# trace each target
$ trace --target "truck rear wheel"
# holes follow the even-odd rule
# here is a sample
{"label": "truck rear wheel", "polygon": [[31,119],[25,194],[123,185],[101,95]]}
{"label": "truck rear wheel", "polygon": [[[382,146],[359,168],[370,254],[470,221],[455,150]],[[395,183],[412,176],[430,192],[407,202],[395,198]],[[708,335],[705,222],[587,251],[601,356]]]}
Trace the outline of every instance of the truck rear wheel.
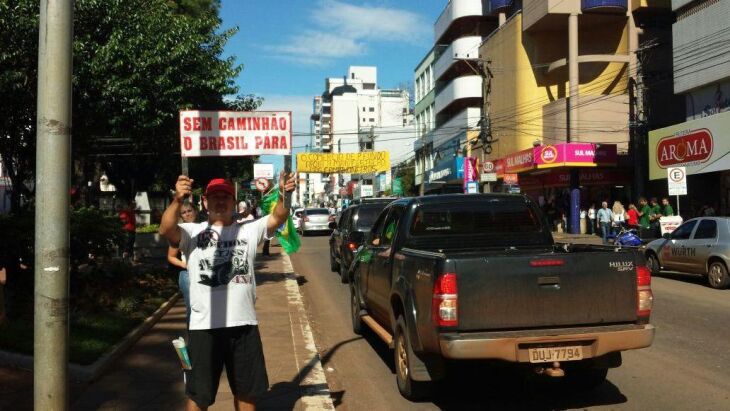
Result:
{"label": "truck rear wheel", "polygon": [[396,322],[394,341],[394,355],[397,385],[401,395],[407,399],[415,401],[425,398],[428,394],[432,385],[430,381],[414,381],[411,377],[411,361],[415,355],[411,347],[404,319],[401,315]]}
{"label": "truck rear wheel", "polygon": [[647,255],[647,262],[648,268],[649,268],[652,275],[656,275],[660,273],[661,269],[661,267],[658,259],[656,255],[652,252]]}

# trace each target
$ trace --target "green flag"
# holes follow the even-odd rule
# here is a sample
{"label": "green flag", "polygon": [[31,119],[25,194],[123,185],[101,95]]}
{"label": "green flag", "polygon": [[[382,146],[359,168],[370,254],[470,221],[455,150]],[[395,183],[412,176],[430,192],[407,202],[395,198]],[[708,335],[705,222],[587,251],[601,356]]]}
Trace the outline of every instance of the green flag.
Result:
{"label": "green flag", "polygon": [[[289,254],[297,252],[301,245],[300,239],[297,233],[291,216],[289,216],[284,224],[277,229],[276,236],[285,252]],[[277,185],[262,199],[261,208],[265,214],[271,214],[273,211],[279,199],[279,190]]]}

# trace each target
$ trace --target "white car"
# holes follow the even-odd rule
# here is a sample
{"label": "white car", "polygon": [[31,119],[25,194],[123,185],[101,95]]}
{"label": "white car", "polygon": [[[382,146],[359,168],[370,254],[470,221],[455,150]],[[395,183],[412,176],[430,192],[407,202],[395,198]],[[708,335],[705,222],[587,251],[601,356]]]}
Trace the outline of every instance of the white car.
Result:
{"label": "white car", "polygon": [[329,227],[329,223],[334,221],[334,216],[330,215],[328,208],[306,208],[302,211],[302,215],[300,221],[300,231],[305,237],[308,233],[317,232],[331,232],[331,228]]}

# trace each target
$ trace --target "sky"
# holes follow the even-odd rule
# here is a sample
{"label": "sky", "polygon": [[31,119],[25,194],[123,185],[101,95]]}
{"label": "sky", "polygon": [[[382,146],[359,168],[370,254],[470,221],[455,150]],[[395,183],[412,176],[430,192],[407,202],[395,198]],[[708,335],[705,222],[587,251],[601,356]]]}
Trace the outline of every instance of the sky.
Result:
{"label": "sky", "polygon": [[[309,117],[312,113],[312,98],[324,92],[325,78],[346,76],[348,67],[354,65],[376,66],[378,70],[378,83],[381,88],[395,88],[404,83],[413,83],[414,70],[433,45],[433,25],[447,4],[447,0],[379,0],[363,1],[341,0],[222,0],[221,15],[224,29],[238,27],[239,31],[229,40],[223,57],[233,56],[244,68],[237,81],[241,94],[254,94],[264,98],[263,110],[292,111],[293,132],[310,134]],[[282,156],[262,156],[260,163],[274,163],[279,170],[284,162]],[[304,146],[309,143],[309,136],[301,136],[294,139],[294,152],[304,151]]]}

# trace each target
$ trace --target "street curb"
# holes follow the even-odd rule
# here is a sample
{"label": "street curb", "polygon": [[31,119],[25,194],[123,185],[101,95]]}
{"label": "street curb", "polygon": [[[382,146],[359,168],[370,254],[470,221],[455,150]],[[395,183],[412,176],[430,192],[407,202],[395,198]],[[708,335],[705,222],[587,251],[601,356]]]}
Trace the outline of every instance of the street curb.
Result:
{"label": "street curb", "polygon": [[299,384],[302,404],[306,410],[335,410],[330,394],[330,390],[317,348],[315,344],[307,314],[294,270],[288,255],[282,254],[289,305],[289,313],[292,336],[294,343],[294,354],[300,378]]}
{"label": "street curb", "polygon": [[[94,381],[98,378],[123,354],[130,348],[150,329],[164,316],[180,297],[180,293],[178,291],[164,303],[151,315],[141,324],[131,331],[116,345],[110,351],[103,355],[95,362],[86,366],[70,363],[69,366],[69,374],[72,379],[76,381],[86,383]],[[33,356],[4,351],[0,350],[0,365],[9,366],[26,370],[33,371]]]}

